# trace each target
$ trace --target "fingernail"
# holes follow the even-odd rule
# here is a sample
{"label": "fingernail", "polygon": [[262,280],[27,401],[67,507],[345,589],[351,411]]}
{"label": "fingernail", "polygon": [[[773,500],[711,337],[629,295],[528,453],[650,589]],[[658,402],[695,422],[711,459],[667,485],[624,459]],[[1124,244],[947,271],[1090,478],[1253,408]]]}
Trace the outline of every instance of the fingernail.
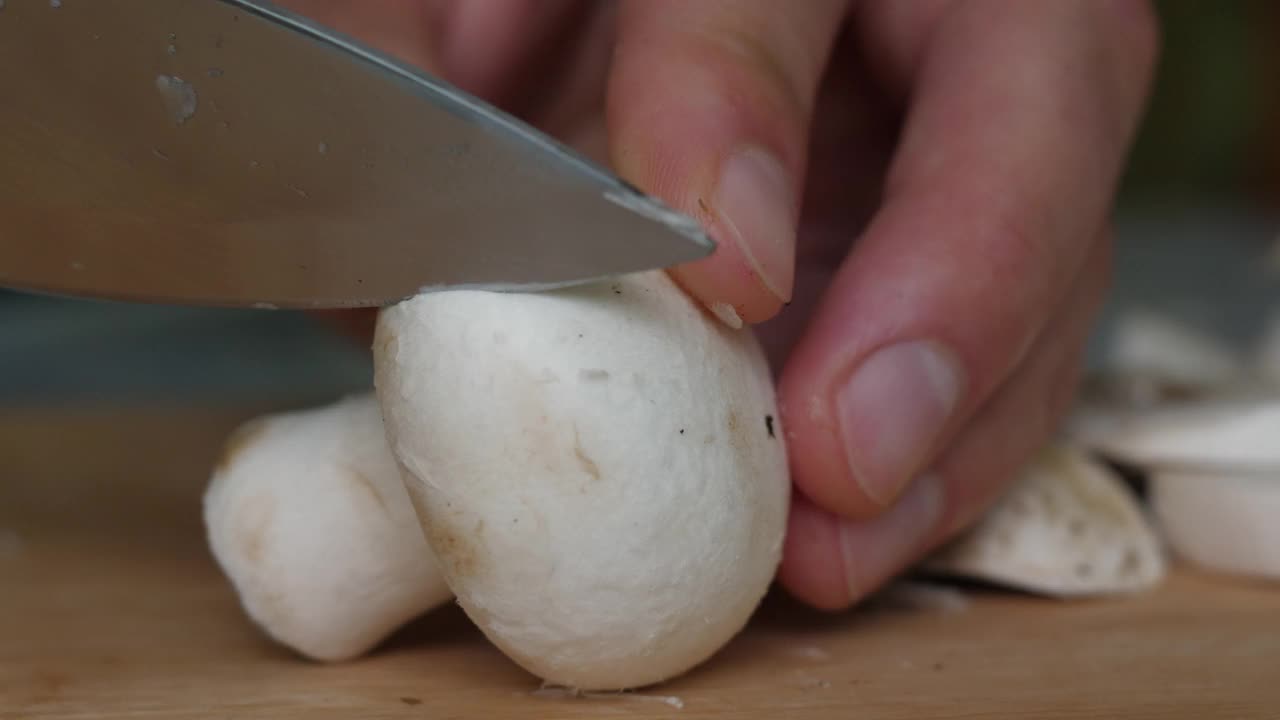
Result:
{"label": "fingernail", "polygon": [[731,154],[724,163],[714,197],[717,214],[750,265],[769,291],[785,302],[790,300],[793,284],[796,213],[794,209],[794,187],[784,166],[771,154],[757,147],[748,147]]}
{"label": "fingernail", "polygon": [[942,486],[936,475],[929,474],[919,478],[886,513],[870,521],[860,522],[843,522],[840,528],[840,545],[851,601],[857,601],[904,567],[912,558],[934,536],[944,508]]}
{"label": "fingernail", "polygon": [[892,503],[926,460],[957,404],[962,382],[961,371],[951,354],[934,342],[912,341],[894,345],[876,352],[860,366],[836,393],[835,402],[841,437],[852,476],[869,498],[885,506]]}

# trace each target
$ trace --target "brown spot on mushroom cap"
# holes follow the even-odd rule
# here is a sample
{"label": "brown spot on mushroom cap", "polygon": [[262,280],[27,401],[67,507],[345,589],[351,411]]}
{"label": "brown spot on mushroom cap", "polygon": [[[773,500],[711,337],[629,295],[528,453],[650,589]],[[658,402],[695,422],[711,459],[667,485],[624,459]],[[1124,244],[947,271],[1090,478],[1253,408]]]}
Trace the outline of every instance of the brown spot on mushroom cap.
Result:
{"label": "brown spot on mushroom cap", "polygon": [[351,480],[353,485],[367,492],[372,498],[384,514],[389,514],[389,509],[385,500],[378,491],[374,483],[364,474],[355,468],[348,466],[348,476]]}
{"label": "brown spot on mushroom cap", "polygon": [[246,498],[236,514],[237,522],[235,536],[243,555],[250,564],[258,567],[263,561],[269,529],[273,522],[275,511],[275,500],[271,495],[258,494]]}
{"label": "brown spot on mushroom cap", "polygon": [[599,481],[601,478],[601,472],[598,465],[586,452],[582,445],[579,431],[575,425],[574,430],[574,445],[573,452],[581,468],[590,476],[595,480]]}
{"label": "brown spot on mushroom cap", "polygon": [[484,520],[479,518],[471,528],[465,529],[454,522],[447,521],[443,522],[433,521],[427,529],[427,539],[441,560],[445,563],[450,575],[456,578],[472,577],[480,574],[482,569]]}
{"label": "brown spot on mushroom cap", "polygon": [[422,526],[427,541],[445,572],[453,578],[463,578],[477,576],[483,571],[484,519],[479,519],[469,526],[463,514],[453,511],[447,502],[435,512],[424,496],[425,490],[420,479],[406,483],[410,499],[419,517],[425,519]]}
{"label": "brown spot on mushroom cap", "polygon": [[394,330],[385,325],[379,325],[379,347],[375,350],[387,356],[393,356],[395,347],[398,342],[398,335]]}
{"label": "brown spot on mushroom cap", "polygon": [[740,453],[746,452],[752,445],[752,440],[748,432],[746,425],[743,421],[740,413],[736,407],[729,407],[726,422],[728,436],[728,443],[734,450]]}

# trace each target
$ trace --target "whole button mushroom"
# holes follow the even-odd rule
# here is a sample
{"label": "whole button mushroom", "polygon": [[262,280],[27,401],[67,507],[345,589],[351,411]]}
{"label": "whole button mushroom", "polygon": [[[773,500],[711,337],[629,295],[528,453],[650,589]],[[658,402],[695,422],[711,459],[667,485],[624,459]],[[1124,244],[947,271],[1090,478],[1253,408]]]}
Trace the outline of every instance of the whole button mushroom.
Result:
{"label": "whole button mushroom", "polygon": [[658,270],[570,290],[531,294],[460,290],[424,294],[382,310],[374,343],[376,384],[391,445],[426,536],[460,605],[491,640],[516,662],[547,682],[585,690],[633,689],[677,676],[713,655],[745,625],[775,575],[781,552],[790,492],[785,450],[768,363],[750,330],[733,330],[709,315]]}

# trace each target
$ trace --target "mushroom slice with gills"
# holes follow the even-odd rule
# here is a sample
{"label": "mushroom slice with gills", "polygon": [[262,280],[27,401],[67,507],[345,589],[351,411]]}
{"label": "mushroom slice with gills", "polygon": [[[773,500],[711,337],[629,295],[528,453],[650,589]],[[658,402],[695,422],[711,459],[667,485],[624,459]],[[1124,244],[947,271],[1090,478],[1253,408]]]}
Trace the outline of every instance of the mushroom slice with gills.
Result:
{"label": "mushroom slice with gills", "polygon": [[1202,568],[1222,573],[1280,582],[1280,466],[1263,473],[1215,473],[1193,470],[1159,470],[1152,474],[1150,491],[1153,511],[1160,528],[1170,547],[1177,555]]}
{"label": "mushroom slice with gills", "polygon": [[1098,446],[1106,455],[1139,468],[1149,476],[1152,510],[1161,532],[1175,554],[1201,567],[1233,574],[1280,580],[1280,399],[1273,395],[1202,403],[1134,419],[1119,426]]}
{"label": "mushroom slice with gills", "polygon": [[659,270],[565,290],[526,294],[457,289],[424,294],[382,310],[374,343],[376,384],[391,445],[426,533],[458,602],[495,645],[520,665],[546,682],[582,690],[618,690],[650,685],[681,674],[709,658],[744,626],[773,579],[781,554],[791,488],[769,366],[750,330],[733,330],[713,318]]}
{"label": "mushroom slice with gills", "polygon": [[1065,435],[1073,442],[1091,449],[1104,442],[1116,427],[1148,414],[1195,403],[1211,398],[1255,393],[1256,379],[1237,350],[1216,337],[1164,313],[1139,309],[1129,309],[1122,313],[1104,337],[1102,365],[1088,373],[1067,421]]}
{"label": "mushroom slice with gills", "polygon": [[1280,468],[1280,396],[1262,397],[1255,395],[1249,398],[1229,397],[1218,400],[1197,402],[1135,416],[1112,426],[1109,433],[1096,439],[1093,446],[1101,455],[1148,470],[1164,467],[1213,467]]}
{"label": "mushroom slice with gills", "polygon": [[927,572],[978,580],[1037,594],[1064,598],[1123,594],[1147,590],[1157,585],[1166,576],[1167,564],[1158,539],[1131,490],[1109,468],[1072,447],[1052,443],[1031,460],[1014,486],[968,531],[928,558],[920,567]]}
{"label": "mushroom slice with gills", "polygon": [[244,424],[232,434],[204,495],[204,520],[213,557],[229,579],[249,617],[273,639],[312,660],[345,661],[363,655],[408,621],[446,602],[452,597],[420,528],[386,440],[376,398],[371,392],[317,408],[264,416]]}

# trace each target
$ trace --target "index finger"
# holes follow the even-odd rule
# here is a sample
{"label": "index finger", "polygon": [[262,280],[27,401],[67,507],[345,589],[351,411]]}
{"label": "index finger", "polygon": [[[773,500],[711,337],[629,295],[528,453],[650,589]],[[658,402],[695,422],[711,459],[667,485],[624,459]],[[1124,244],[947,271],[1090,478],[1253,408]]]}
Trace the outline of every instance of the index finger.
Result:
{"label": "index finger", "polygon": [[1017,368],[1066,294],[1109,212],[1111,200],[1144,100],[1155,51],[1155,33],[1113,4],[1093,1],[1026,3],[955,1],[933,14],[907,15],[931,5],[887,2],[860,5],[867,32],[883,31],[881,56],[893,74],[908,83],[909,113],[887,182],[883,206],[841,268],[783,373],[780,390],[791,439],[794,478],[805,494],[826,510],[852,517],[869,517],[886,509]]}

